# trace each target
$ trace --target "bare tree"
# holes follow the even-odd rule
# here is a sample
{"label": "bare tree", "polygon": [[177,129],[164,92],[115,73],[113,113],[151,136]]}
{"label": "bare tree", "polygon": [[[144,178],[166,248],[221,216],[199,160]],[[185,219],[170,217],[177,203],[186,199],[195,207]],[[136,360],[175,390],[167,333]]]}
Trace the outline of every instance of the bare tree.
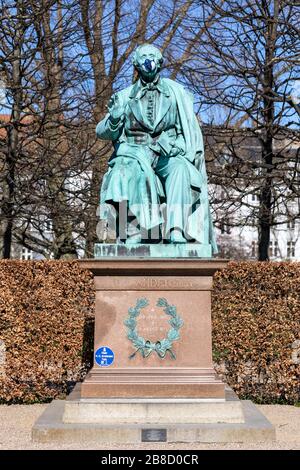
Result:
{"label": "bare tree", "polygon": [[11,250],[16,219],[20,216],[21,208],[29,202],[30,194],[25,189],[23,174],[27,172],[28,132],[33,137],[32,121],[27,111],[31,105],[33,93],[28,91],[28,79],[31,67],[33,35],[27,1],[14,2],[0,1],[0,22],[1,26],[0,41],[0,71],[3,90],[1,103],[2,107],[1,119],[0,160],[0,185],[1,217],[0,221],[2,240],[2,257],[7,258],[11,257]]}
{"label": "bare tree", "polygon": [[[300,111],[296,101],[292,99],[292,88],[299,75],[299,63],[300,37],[299,33],[300,15],[296,3],[279,0],[228,0],[223,2],[211,1],[204,7],[206,19],[214,12],[214,22],[204,23],[205,32],[191,47],[188,61],[183,65],[181,73],[200,98],[202,118],[216,126],[212,132],[208,154],[215,161],[210,166],[211,182],[221,186],[230,197],[230,191],[236,196],[227,199],[227,205],[234,213],[238,205],[245,205],[251,210],[246,217],[257,218],[259,237],[259,260],[267,260],[271,227],[284,223],[291,217],[298,217],[298,213],[289,214],[289,201],[299,200],[299,135],[298,128]],[[190,30],[203,29],[203,23],[191,21]],[[259,205],[252,204],[248,197],[255,192],[259,199]],[[235,223],[248,223],[246,218]]]}
{"label": "bare tree", "polygon": [[[1,190],[1,233],[3,241],[3,257],[11,257],[12,241],[16,242],[27,248],[48,256],[52,255],[56,258],[77,256],[78,243],[74,239],[74,230],[81,237],[82,212],[85,208],[81,200],[75,207],[74,198],[81,199],[85,197],[83,191],[68,185],[70,178],[83,173],[90,164],[88,153],[90,144],[85,137],[85,122],[80,114],[76,87],[80,81],[80,70],[74,70],[73,63],[77,54],[73,52],[74,24],[71,20],[73,16],[72,11],[60,2],[46,0],[37,4],[29,0],[23,0],[15,9],[15,2],[2,1],[1,29],[2,33],[0,48],[2,82],[5,87],[5,96],[2,103],[1,138],[0,170]],[[53,232],[50,237],[44,226],[50,223]]]}

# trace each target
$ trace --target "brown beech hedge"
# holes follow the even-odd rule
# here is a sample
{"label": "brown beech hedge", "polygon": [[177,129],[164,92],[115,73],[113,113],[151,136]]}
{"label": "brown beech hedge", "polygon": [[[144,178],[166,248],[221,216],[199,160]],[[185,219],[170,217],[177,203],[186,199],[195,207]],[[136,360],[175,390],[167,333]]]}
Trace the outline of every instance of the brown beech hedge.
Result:
{"label": "brown beech hedge", "polygon": [[[76,381],[82,380],[91,364],[93,333],[94,296],[92,275],[81,268],[77,261],[28,261],[0,260],[0,403],[30,403],[64,396]],[[281,402],[294,403],[300,401],[300,263],[287,263],[231,262],[226,269],[215,275],[212,303],[213,327],[213,347],[216,369],[241,398],[248,398],[260,402]]]}
{"label": "brown beech hedge", "polygon": [[92,274],[88,271],[82,270],[77,262],[0,260],[0,340],[2,340],[2,367],[0,363],[0,402],[27,402],[42,401],[61,396],[73,382],[80,380],[86,369],[85,359],[87,355],[85,350],[88,340],[85,336],[89,317],[93,311],[94,300]]}
{"label": "brown beech hedge", "polygon": [[226,269],[216,274],[214,278],[214,288],[212,297],[213,333],[213,349],[216,368],[224,377],[226,381],[238,394],[240,398],[249,398],[261,403],[281,402],[294,403],[300,401],[300,263],[282,262],[231,262]]}

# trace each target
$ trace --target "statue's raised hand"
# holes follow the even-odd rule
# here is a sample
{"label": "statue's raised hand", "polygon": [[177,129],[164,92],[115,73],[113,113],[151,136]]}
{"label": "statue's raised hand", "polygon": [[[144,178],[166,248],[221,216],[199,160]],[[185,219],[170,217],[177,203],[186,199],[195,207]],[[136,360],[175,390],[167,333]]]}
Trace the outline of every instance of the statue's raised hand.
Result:
{"label": "statue's raised hand", "polygon": [[124,117],[124,107],[121,105],[120,100],[117,94],[116,94],[111,97],[107,107],[109,112],[111,121],[115,123],[119,122],[120,119]]}

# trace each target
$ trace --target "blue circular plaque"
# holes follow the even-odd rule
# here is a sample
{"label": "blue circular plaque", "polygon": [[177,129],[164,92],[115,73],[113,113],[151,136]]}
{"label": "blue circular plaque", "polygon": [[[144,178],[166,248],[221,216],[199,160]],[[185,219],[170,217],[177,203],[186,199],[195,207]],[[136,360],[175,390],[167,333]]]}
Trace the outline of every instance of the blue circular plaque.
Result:
{"label": "blue circular plaque", "polygon": [[101,367],[107,367],[111,365],[114,361],[114,353],[110,348],[106,347],[99,347],[95,353],[95,362]]}

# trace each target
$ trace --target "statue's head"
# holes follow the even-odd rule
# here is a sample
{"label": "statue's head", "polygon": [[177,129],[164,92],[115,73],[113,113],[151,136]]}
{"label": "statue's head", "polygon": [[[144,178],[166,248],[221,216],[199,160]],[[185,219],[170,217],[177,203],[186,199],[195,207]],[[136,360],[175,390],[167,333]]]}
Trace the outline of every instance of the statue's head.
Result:
{"label": "statue's head", "polygon": [[163,58],[161,53],[159,49],[154,46],[150,44],[143,44],[137,48],[134,54],[133,60],[133,64],[136,69],[138,73],[145,81],[149,82],[153,81],[159,72],[161,68],[163,62]]}

